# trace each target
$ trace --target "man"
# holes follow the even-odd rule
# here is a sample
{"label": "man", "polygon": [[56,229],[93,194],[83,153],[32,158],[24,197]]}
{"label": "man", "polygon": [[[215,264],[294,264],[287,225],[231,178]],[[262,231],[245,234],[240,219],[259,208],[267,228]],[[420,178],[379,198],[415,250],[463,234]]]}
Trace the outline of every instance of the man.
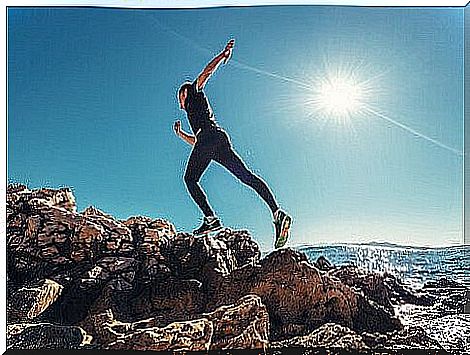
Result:
{"label": "man", "polygon": [[193,147],[187,166],[184,178],[188,191],[205,216],[202,225],[192,233],[196,235],[205,234],[220,229],[222,226],[220,221],[211,208],[203,191],[199,185],[199,180],[211,161],[213,160],[219,163],[227,169],[242,182],[254,189],[263,200],[267,203],[273,214],[276,235],[275,240],[275,248],[284,246],[288,238],[292,218],[280,209],[265,182],[248,170],[243,162],[233,149],[227,133],[218,126],[211,108],[205,95],[203,89],[208,80],[222,62],[225,63],[230,59],[234,45],[233,38],[227,44],[223,51],[210,62],[194,82],[186,82],[179,89],[178,96],[180,108],[186,111],[193,135],[182,130],[180,121],[175,121],[174,128],[177,135]]}

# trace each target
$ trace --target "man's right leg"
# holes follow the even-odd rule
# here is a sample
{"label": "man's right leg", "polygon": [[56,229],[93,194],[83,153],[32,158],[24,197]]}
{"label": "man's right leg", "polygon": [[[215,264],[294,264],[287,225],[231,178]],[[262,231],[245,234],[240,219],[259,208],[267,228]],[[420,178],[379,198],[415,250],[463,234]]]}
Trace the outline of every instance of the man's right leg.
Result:
{"label": "man's right leg", "polygon": [[200,186],[199,181],[202,175],[208,166],[211,160],[210,156],[204,150],[197,146],[194,146],[188,161],[184,177],[185,182],[188,190],[191,196],[206,217],[215,216],[211,208],[208,203],[206,196]]}

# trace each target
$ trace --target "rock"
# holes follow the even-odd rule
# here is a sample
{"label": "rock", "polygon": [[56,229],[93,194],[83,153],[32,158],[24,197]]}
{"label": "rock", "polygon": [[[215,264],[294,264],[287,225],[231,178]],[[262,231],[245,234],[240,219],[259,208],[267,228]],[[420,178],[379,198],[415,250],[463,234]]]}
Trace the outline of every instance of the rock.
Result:
{"label": "rock", "polygon": [[314,266],[318,269],[322,271],[328,271],[334,269],[334,267],[325,257],[321,256],[315,261]]}
{"label": "rock", "polygon": [[202,313],[204,310],[204,304],[205,296],[202,289],[202,284],[196,279],[187,280],[171,277],[160,282],[142,285],[132,294],[126,300],[126,308],[129,310],[123,312],[122,307],[115,313],[122,317],[126,317],[126,314],[133,314],[129,320],[141,319],[151,317],[158,317],[163,323],[167,323],[171,321],[178,321],[190,319],[193,315]]}
{"label": "rock", "polygon": [[72,212],[76,212],[76,205],[75,198],[70,188],[66,187],[58,189],[43,188],[35,190],[29,190],[25,185],[19,184],[10,184],[7,188],[7,203],[11,206],[19,206],[21,205],[20,201],[28,200],[30,204],[34,206],[43,205],[60,208]]}
{"label": "rock", "polygon": [[447,350],[454,350],[468,351],[470,348],[470,314],[455,314],[453,315],[449,315],[428,320],[422,323],[422,326],[425,331],[432,334],[435,339]]}
{"label": "rock", "polygon": [[63,290],[63,286],[54,281],[46,279],[28,287],[23,287],[17,291],[8,298],[7,307],[7,315],[8,323],[16,323],[20,322],[27,323],[34,319],[44,312],[47,308],[59,298]]}
{"label": "rock", "polygon": [[268,344],[268,314],[259,297],[252,295],[248,295],[232,305],[223,306],[210,313],[200,314],[197,318],[179,322],[173,322],[165,326],[161,326],[161,320],[157,318],[151,318],[132,323],[118,321],[111,310],[90,317],[90,331],[98,342],[106,349],[147,350],[156,350],[163,351],[176,350],[199,351],[233,349],[252,349],[265,348]]}
{"label": "rock", "polygon": [[445,277],[441,277],[439,280],[435,281],[428,281],[424,284],[423,288],[442,288],[446,289],[453,288],[460,289],[465,287],[464,285],[454,280]]}
{"label": "rock", "polygon": [[[24,186],[9,185],[7,191],[7,234],[9,322],[46,322],[64,326],[79,326],[95,338],[94,346],[122,349],[128,340],[133,349],[192,349],[188,342],[194,341],[194,349],[265,348],[270,341],[281,342],[291,338],[309,336],[324,325],[334,323],[338,325],[324,328],[317,335],[326,341],[336,328],[341,336],[338,342],[359,347],[357,334],[387,334],[404,328],[394,315],[392,304],[396,300],[418,302],[415,294],[407,291],[392,276],[366,273],[354,267],[334,267],[322,257],[313,265],[309,263],[305,254],[288,248],[275,251],[262,258],[258,245],[247,232],[225,229],[213,236],[196,237],[186,233],[178,233],[170,222],[138,216],[118,220],[94,207],[89,207],[80,213],[76,212],[70,190],[29,190]],[[365,345],[390,341],[378,335],[365,336]],[[415,337],[414,333],[403,333],[403,337]],[[38,294],[43,301],[37,302]]]}
{"label": "rock", "polygon": [[118,253],[124,256],[129,255],[130,256],[133,251],[133,238],[130,229],[124,224],[116,220],[111,216],[103,212],[92,206],[90,206],[81,213],[87,220],[95,223],[95,225],[101,226],[105,232],[102,236],[102,255],[114,255]]}
{"label": "rock", "polygon": [[82,348],[91,342],[91,338],[81,328],[77,327],[60,326],[44,323],[37,324],[12,324],[7,326],[7,349],[19,349],[23,350],[30,349],[78,349]]}
{"label": "rock", "polygon": [[222,275],[227,275],[235,269],[237,265],[237,261],[233,252],[227,245],[224,240],[217,235],[213,237],[208,235],[199,237],[195,237],[189,234],[183,233],[179,233],[173,241],[167,245],[163,252],[165,259],[168,260],[170,268],[177,277],[185,279],[197,279],[202,282],[210,276],[206,272],[216,272]]}
{"label": "rock", "polygon": [[134,281],[138,263],[134,258],[124,257],[105,257],[97,261],[95,265],[80,278],[81,286],[85,288],[90,285],[95,286],[98,284],[103,284],[107,283],[110,288],[117,291],[130,290],[134,287]]}
{"label": "rock", "polygon": [[403,330],[393,332],[388,336],[388,340],[384,345],[385,348],[390,349],[442,349],[442,346],[435,340],[429,337],[422,327],[413,326],[409,326],[404,328]]}
{"label": "rock", "polygon": [[213,330],[211,322],[206,319],[197,319],[199,320],[172,323],[163,328],[153,328],[138,330],[122,337],[118,337],[115,341],[105,346],[105,349],[114,350],[139,350],[162,351],[205,351],[209,350],[210,340]]}
{"label": "rock", "polygon": [[211,341],[210,350],[247,349],[263,349],[267,347],[269,343],[268,337],[269,331],[269,315],[265,306],[257,295],[248,295],[239,299],[235,304],[220,307],[212,313],[204,314],[202,316],[212,321],[214,328],[214,332]]}
{"label": "rock", "polygon": [[421,327],[405,327],[404,329],[383,334],[377,332],[372,334],[366,332],[359,334],[346,327],[341,326],[333,323],[329,323],[322,326],[305,336],[297,337],[278,342],[271,342],[271,348],[294,348],[298,347],[305,348],[337,348],[347,351],[365,351],[368,349],[442,349],[442,346],[435,340],[429,337]]}
{"label": "rock", "polygon": [[432,306],[435,302],[435,298],[428,294],[423,292],[419,292],[414,290],[410,290],[399,282],[395,276],[388,273],[383,273],[383,281],[389,291],[389,296],[392,304],[408,303],[420,306]]}
{"label": "rock", "polygon": [[318,269],[308,263],[305,254],[289,249],[283,249],[271,253],[255,265],[247,265],[233,271],[230,275],[220,277],[212,286],[215,291],[208,298],[207,309],[213,309],[225,303],[232,303],[238,298],[247,294],[257,294],[266,306],[270,317],[270,340],[281,340],[291,337],[307,334],[325,323],[334,322],[358,331],[372,330],[388,331],[401,328],[400,322],[385,310],[370,302],[361,295],[342,283],[320,273]]}
{"label": "rock", "polygon": [[31,191],[27,190],[10,189],[7,197],[9,214],[7,219],[8,261],[8,271],[11,288],[17,287],[27,281],[44,278],[48,278],[52,275],[72,269],[79,263],[85,262],[92,263],[106,255],[119,256],[131,256],[133,249],[131,232],[126,226],[93,207],[89,207],[81,214],[75,212],[75,200],[68,189],[63,189],[56,191],[45,189]]}
{"label": "rock", "polygon": [[[269,316],[267,312],[266,308],[259,297],[255,295],[248,295],[241,298],[233,304],[221,306],[212,312],[195,315],[192,320],[203,318],[210,320],[213,324],[214,331],[211,340],[210,350],[237,349],[254,349],[263,348],[268,345]],[[162,322],[157,318],[150,318],[145,320],[133,323],[132,328],[142,328],[158,326]]]}
{"label": "rock", "polygon": [[369,349],[369,348],[364,342],[361,336],[350,329],[334,323],[327,323],[305,336],[296,337],[282,341],[271,343],[271,348],[324,348],[341,349],[345,351],[359,350],[362,351]]}
{"label": "rock", "polygon": [[[212,298],[217,296],[218,292],[218,283],[220,279],[229,275],[235,270],[246,265],[253,265],[259,260],[260,254],[259,247],[251,238],[246,231],[234,231],[226,229],[213,236],[209,236],[195,237],[189,234],[181,233],[171,240],[162,250],[162,254],[174,276],[180,279],[195,279],[202,283],[202,291],[206,294],[206,298]],[[228,303],[236,301],[231,299]]]}
{"label": "rock", "polygon": [[235,263],[236,267],[241,267],[247,264],[251,264],[253,265],[260,260],[261,254],[258,244],[253,240],[248,231],[245,230],[237,231],[226,228],[220,232],[216,236],[216,238],[224,242],[229,250],[231,250],[235,259]]}
{"label": "rock", "polygon": [[141,264],[141,266],[139,278],[151,281],[163,279],[170,275],[170,270],[166,264],[165,259],[162,254],[162,250],[170,241],[176,237],[176,228],[170,223],[161,219],[157,219],[153,220],[149,217],[135,216],[129,218],[122,223],[130,229],[134,241],[135,257]]}
{"label": "rock", "polygon": [[339,279],[342,283],[361,291],[366,297],[384,308],[392,314],[394,311],[394,304],[407,303],[426,306],[434,304],[434,300],[431,296],[424,294],[421,295],[407,289],[399,283],[395,277],[388,273],[381,274],[379,273],[369,273],[353,265],[347,265],[333,269],[328,272],[329,276]]}

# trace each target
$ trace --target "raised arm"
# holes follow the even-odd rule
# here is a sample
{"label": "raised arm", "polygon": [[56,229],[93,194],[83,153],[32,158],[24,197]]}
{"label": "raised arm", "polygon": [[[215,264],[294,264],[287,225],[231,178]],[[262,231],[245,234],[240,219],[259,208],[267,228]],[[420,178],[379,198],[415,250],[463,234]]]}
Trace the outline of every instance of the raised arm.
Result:
{"label": "raised arm", "polygon": [[197,89],[200,90],[204,87],[208,80],[222,62],[225,64],[230,59],[235,41],[232,38],[227,44],[222,52],[215,57],[204,69],[197,79]]}

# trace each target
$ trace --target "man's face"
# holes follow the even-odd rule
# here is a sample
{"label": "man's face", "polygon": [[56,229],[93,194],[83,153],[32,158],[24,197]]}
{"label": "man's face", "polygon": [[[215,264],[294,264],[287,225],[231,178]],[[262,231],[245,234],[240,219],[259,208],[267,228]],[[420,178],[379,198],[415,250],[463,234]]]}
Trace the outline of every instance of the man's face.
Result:
{"label": "man's face", "polygon": [[179,98],[180,108],[183,109],[185,108],[184,105],[187,95],[187,89],[185,89],[179,94]]}

